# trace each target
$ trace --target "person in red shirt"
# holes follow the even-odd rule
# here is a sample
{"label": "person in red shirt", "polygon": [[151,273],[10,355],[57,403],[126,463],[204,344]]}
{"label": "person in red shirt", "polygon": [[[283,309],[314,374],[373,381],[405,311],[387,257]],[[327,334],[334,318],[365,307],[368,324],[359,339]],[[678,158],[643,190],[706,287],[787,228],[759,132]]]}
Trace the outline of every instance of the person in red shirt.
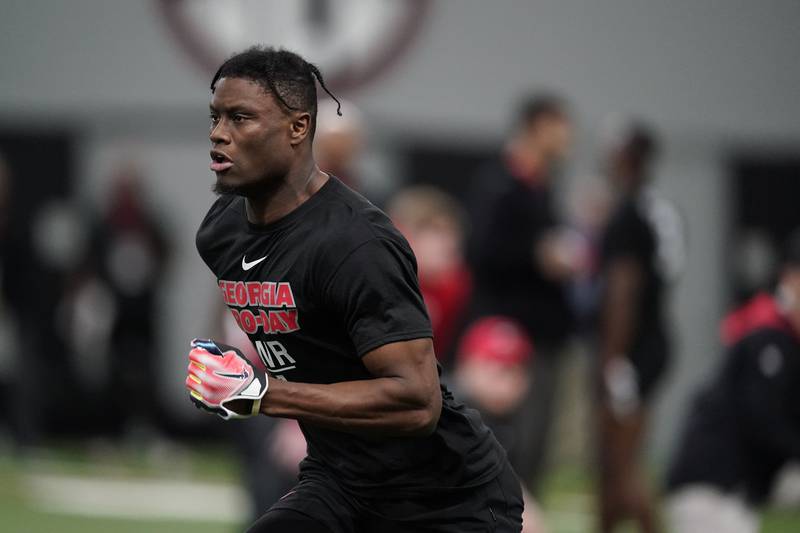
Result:
{"label": "person in red shirt", "polygon": [[[468,326],[459,342],[454,378],[456,390],[481,412],[482,419],[491,429],[508,454],[509,460],[515,469],[524,464],[528,452],[523,441],[518,438],[517,419],[526,396],[537,381],[529,370],[535,355],[534,345],[520,325],[513,320],[502,316],[490,316],[478,320]],[[543,533],[547,531],[542,514],[535,499],[523,485],[522,491],[525,504],[523,515],[523,533]]]}
{"label": "person in red shirt", "polygon": [[408,240],[417,257],[420,288],[429,313],[434,333],[433,341],[436,354],[442,364],[447,368],[452,358],[454,337],[472,289],[472,276],[464,261],[463,254],[463,217],[459,205],[447,194],[431,186],[415,186],[403,190],[394,197],[388,207],[388,214]]}
{"label": "person in red shirt", "polygon": [[671,530],[680,533],[704,532],[753,533],[759,530],[758,510],[766,503],[779,473],[788,462],[800,460],[800,232],[789,239],[775,293],[760,293],[723,319],[721,330],[725,354],[714,373],[696,393],[690,404],[683,429],[667,472],[668,514]]}

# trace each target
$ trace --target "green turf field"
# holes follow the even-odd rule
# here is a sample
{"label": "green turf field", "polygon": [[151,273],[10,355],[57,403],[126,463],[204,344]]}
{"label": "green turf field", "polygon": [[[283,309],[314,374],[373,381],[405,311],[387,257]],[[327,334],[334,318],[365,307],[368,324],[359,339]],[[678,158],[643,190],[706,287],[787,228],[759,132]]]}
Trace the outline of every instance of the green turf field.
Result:
{"label": "green turf field", "polygon": [[[242,530],[246,510],[241,490],[237,487],[238,469],[221,449],[188,450],[174,445],[156,452],[119,451],[107,446],[60,445],[20,457],[4,453],[0,458],[0,531],[11,533],[107,533],[147,532],[152,533],[229,533]],[[592,531],[592,500],[588,476],[581,468],[561,467],[552,474],[547,483],[543,505],[552,533],[586,533]],[[766,515],[762,532],[767,533],[788,533],[800,531],[800,511],[772,510]],[[223,508],[215,509],[207,501],[195,502],[195,499],[212,498]],[[194,494],[203,487],[212,492]]]}

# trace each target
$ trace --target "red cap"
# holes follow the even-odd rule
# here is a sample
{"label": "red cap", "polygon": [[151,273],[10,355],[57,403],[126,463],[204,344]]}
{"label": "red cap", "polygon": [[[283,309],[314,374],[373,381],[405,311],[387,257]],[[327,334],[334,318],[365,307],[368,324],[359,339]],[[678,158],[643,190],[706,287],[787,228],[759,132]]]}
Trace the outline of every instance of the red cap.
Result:
{"label": "red cap", "polygon": [[534,346],[522,328],[514,321],[508,318],[500,316],[493,316],[480,319],[472,324],[465,333],[461,341],[458,358],[462,361],[475,359],[482,360],[489,360],[511,365],[526,363],[534,353]]}

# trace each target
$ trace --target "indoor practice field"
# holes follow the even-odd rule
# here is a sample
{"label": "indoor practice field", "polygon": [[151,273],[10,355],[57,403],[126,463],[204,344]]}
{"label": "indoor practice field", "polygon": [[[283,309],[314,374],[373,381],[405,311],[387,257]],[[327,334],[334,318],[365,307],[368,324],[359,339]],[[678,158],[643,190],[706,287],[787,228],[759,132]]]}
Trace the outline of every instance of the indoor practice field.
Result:
{"label": "indoor practice field", "polygon": [[637,0],[0,0],[0,533],[420,533],[800,533],[800,2],[796,0]]}
{"label": "indoor practice field", "polygon": [[[237,482],[237,466],[225,458],[224,451],[212,448],[192,452],[184,448],[167,448],[145,454],[127,451],[112,451],[107,448],[91,451],[73,444],[56,446],[35,451],[30,457],[18,462],[7,455],[0,463],[0,522],[7,533],[98,533],[112,531],[119,533],[229,533],[244,525],[245,496]],[[591,529],[592,517],[591,486],[585,473],[575,466],[561,465],[548,477],[543,502],[552,531],[558,533],[583,533]],[[800,529],[800,513],[796,510],[775,508],[766,513],[762,533],[788,533]],[[186,489],[200,486],[208,491],[216,506],[225,507],[225,511],[197,508]],[[147,497],[148,491],[157,498]]]}

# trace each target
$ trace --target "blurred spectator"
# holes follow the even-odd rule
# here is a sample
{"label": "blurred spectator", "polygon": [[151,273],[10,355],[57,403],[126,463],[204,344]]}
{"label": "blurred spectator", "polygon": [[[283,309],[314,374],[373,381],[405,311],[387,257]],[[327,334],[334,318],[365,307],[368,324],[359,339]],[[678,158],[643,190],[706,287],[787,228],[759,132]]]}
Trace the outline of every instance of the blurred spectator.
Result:
{"label": "blurred spectator", "polygon": [[475,179],[470,203],[471,231],[469,257],[474,276],[474,293],[469,316],[503,315],[517,321],[536,343],[538,355],[531,368],[538,381],[526,398],[517,431],[521,447],[527,450],[525,460],[519,463],[518,474],[534,493],[538,485],[552,418],[562,350],[572,328],[572,318],[567,299],[566,284],[578,268],[578,258],[570,239],[565,239],[553,206],[552,186],[557,166],[567,154],[571,141],[571,124],[562,101],[555,96],[538,95],[526,100],[518,112],[515,127],[505,147],[502,159],[484,168]]}
{"label": "blurred spectator", "polygon": [[[146,198],[140,169],[131,164],[121,164],[116,171],[101,222],[100,238],[101,262],[99,268],[112,296],[116,311],[111,328],[110,344],[111,348],[110,375],[114,401],[119,404],[113,408],[121,428],[126,430],[151,429],[157,411],[152,376],[158,376],[157,302],[158,288],[168,259],[168,246],[161,222],[155,215]],[[129,398],[138,398],[135,403]]]}
{"label": "blurred spectator", "polygon": [[[0,243],[6,242],[9,219],[9,213],[11,193],[10,170],[1,153],[0,156]],[[0,248],[0,251],[5,250]]]}
{"label": "blurred spectator", "polygon": [[387,171],[380,158],[375,158],[373,153],[368,152],[367,126],[361,111],[351,102],[345,100],[341,102],[341,115],[337,114],[338,105],[329,99],[322,99],[319,103],[316,128],[314,136],[314,154],[319,168],[324,172],[334,175],[351,188],[357,191],[376,205],[383,207],[395,186],[391,173]]}
{"label": "blurred spectator", "polygon": [[599,474],[600,532],[611,532],[626,519],[633,518],[640,530],[648,533],[658,530],[653,501],[638,463],[645,433],[648,412],[654,391],[666,368],[670,352],[670,337],[666,323],[665,294],[666,282],[677,273],[682,247],[669,239],[680,239],[679,217],[673,208],[647,191],[653,159],[657,149],[655,137],[647,127],[634,123],[611,124],[605,132],[607,175],[618,196],[618,202],[603,236],[600,275],[603,287],[597,335],[597,381],[600,400],[597,404],[599,428]]}
{"label": "blurred spectator", "polygon": [[[510,461],[515,470],[523,463],[528,450],[522,447],[517,436],[518,416],[524,400],[531,386],[531,376],[528,370],[534,351],[533,346],[522,328],[512,320],[502,317],[485,317],[470,325],[460,343],[455,377],[457,390],[466,401],[481,412],[482,417],[506,450]],[[534,499],[523,485],[523,494],[525,501],[525,510],[523,516],[523,533],[544,533],[544,529],[540,512]]]}
{"label": "blurred spectator", "polygon": [[756,533],[759,529],[758,508],[766,502],[780,469],[791,460],[800,460],[800,231],[789,239],[776,292],[772,294],[760,294],[725,318],[722,329],[726,352],[720,366],[694,398],[668,474],[667,484],[670,495],[668,510],[672,529],[675,533],[691,533],[712,531],[731,533]]}
{"label": "blurred spectator", "polygon": [[119,310],[108,284],[101,279],[97,271],[89,267],[74,274],[69,281],[62,299],[59,303],[59,329],[69,349],[63,356],[69,356],[70,368],[76,377],[75,398],[82,397],[86,406],[82,411],[83,416],[91,420],[94,429],[107,430],[103,422],[116,421],[107,410],[106,404],[113,400],[114,393],[109,382],[110,378],[110,360],[113,356],[111,344],[112,328],[116,321]]}
{"label": "blurred spectator", "polygon": [[[23,227],[18,223],[19,213],[8,222],[9,251],[4,256],[4,276],[8,282],[6,289],[7,301],[17,320],[19,336],[18,351],[23,354],[26,374],[39,376],[37,387],[31,387],[21,379],[17,380],[9,415],[17,420],[14,425],[19,443],[23,445],[39,445],[45,430],[73,432],[83,430],[83,410],[73,410],[66,417],[63,405],[72,405],[81,400],[79,382],[72,362],[60,315],[64,297],[75,274],[83,265],[90,247],[90,235],[88,217],[76,202],[59,194],[42,194],[36,202],[25,206],[34,213]],[[19,174],[11,184],[20,184]]]}
{"label": "blurred spectator", "polygon": [[483,419],[490,427],[507,452],[512,465],[516,468],[522,462],[527,450],[521,448],[516,433],[515,418],[533,381],[528,370],[534,356],[534,347],[522,328],[512,320],[502,317],[492,316],[483,318],[470,325],[461,340],[458,352],[455,376],[458,390],[469,403],[480,411]]}
{"label": "blurred spectator", "polygon": [[0,438],[3,437],[3,431],[7,425],[11,430],[12,421],[8,415],[15,407],[12,403],[12,392],[16,377],[15,372],[16,354],[18,341],[17,337],[16,320],[8,300],[6,274],[8,260],[13,256],[11,236],[8,230],[9,224],[9,209],[11,189],[10,172],[4,160],[0,154],[0,401],[10,409],[4,409],[0,415]]}
{"label": "blurred spectator", "polygon": [[408,240],[417,257],[420,288],[428,310],[434,333],[434,348],[437,356],[444,367],[449,367],[455,330],[461,319],[471,291],[471,276],[463,259],[463,216],[459,205],[451,197],[435,188],[427,186],[415,186],[402,191],[393,198],[387,209],[389,216]]}
{"label": "blurred spectator", "polygon": [[360,112],[355,106],[348,102],[343,102],[341,117],[336,113],[337,105],[329,100],[323,100],[319,105],[317,126],[315,132],[314,151],[315,159],[320,169],[327,173],[334,175],[350,187],[356,190],[361,190],[363,185],[357,166],[357,162],[364,146],[363,129],[363,123]]}

